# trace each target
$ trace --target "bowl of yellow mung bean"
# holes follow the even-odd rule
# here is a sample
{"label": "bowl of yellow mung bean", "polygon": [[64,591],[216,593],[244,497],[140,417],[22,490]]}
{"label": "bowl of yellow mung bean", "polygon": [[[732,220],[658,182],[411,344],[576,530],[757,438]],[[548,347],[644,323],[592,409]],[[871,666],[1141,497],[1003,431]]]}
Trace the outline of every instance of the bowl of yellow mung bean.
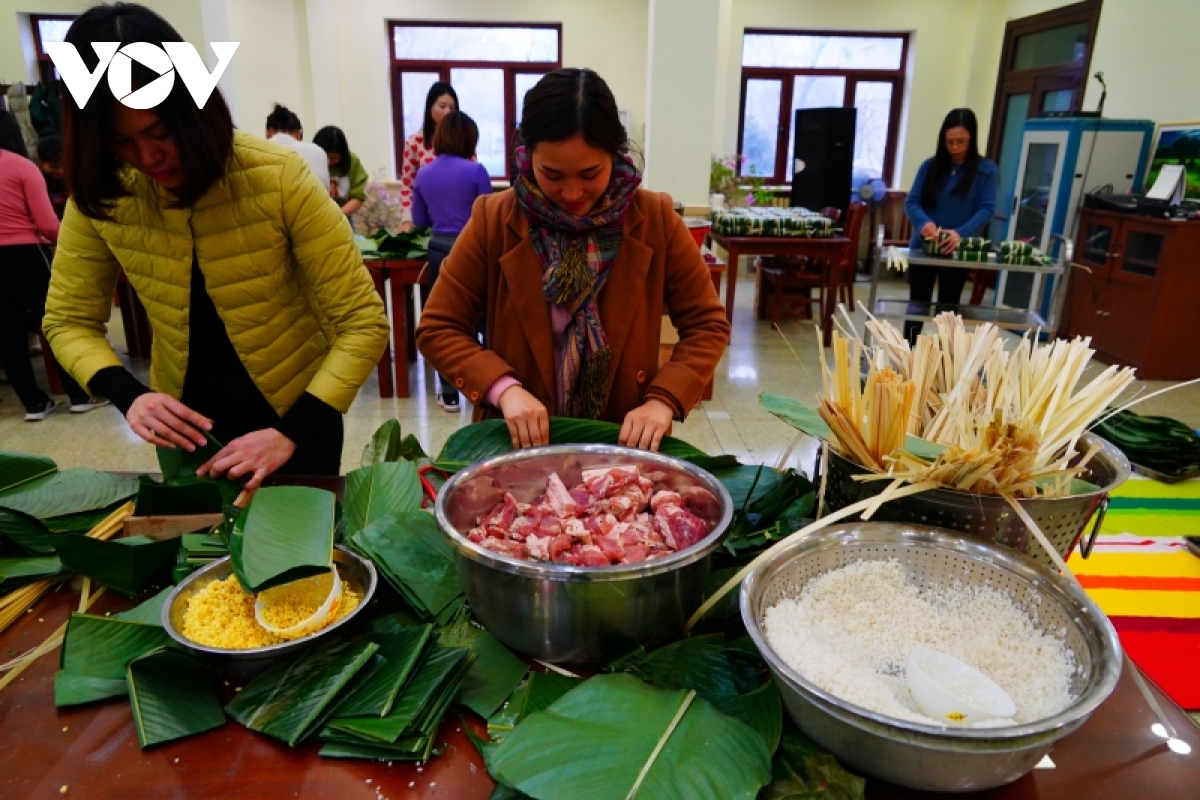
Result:
{"label": "bowl of yellow mung bean", "polygon": [[[162,622],[167,633],[187,651],[204,659],[229,677],[249,678],[284,658],[341,628],[357,615],[371,600],[377,585],[377,572],[370,561],[340,546],[334,549],[333,561],[342,582],[342,593],[324,628],[296,639],[284,639],[261,626],[255,616],[256,595],[246,593],[239,584],[228,557],[219,560],[190,575],[175,588],[164,604]],[[299,580],[294,599],[280,601],[278,595],[287,593],[287,585],[276,590],[270,624],[282,628],[313,616],[319,603],[310,591],[301,591]]]}

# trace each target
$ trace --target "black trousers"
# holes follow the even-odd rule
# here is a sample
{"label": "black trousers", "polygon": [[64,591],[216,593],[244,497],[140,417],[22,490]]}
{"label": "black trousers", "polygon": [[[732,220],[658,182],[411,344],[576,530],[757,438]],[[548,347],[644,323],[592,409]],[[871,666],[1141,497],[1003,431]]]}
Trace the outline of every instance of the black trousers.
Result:
{"label": "black trousers", "polygon": [[[935,281],[938,286],[937,311],[952,310],[960,304],[963,290],[970,270],[953,267],[939,267],[911,264],[908,270],[908,276],[910,287],[910,301],[927,303],[932,301]],[[923,324],[918,321],[906,321],[904,325],[904,337],[914,346]],[[910,313],[921,313],[914,307],[909,308]]]}
{"label": "black trousers", "polygon": [[[0,363],[22,404],[29,410],[43,409],[49,397],[36,383],[29,352],[28,335],[41,329],[50,278],[50,257],[39,244],[0,246]],[[88,393],[52,358],[54,366],[72,403],[83,403],[89,399]]]}

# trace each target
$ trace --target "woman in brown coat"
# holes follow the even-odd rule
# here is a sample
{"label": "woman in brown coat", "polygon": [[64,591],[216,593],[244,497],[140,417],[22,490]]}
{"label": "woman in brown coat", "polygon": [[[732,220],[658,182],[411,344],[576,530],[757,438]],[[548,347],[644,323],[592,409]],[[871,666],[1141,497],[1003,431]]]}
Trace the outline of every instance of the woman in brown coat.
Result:
{"label": "woman in brown coat", "polygon": [[[548,74],[526,95],[520,129],[525,146],[517,150],[519,176],[512,190],[477,199],[469,221],[443,265],[417,329],[417,343],[432,367],[452,380],[475,406],[475,419],[504,416],[516,448],[548,443],[550,415],[603,419],[622,424],[620,444],[651,449],[698,402],[728,342],[730,328],[705,264],[668,195],[638,189],[641,177],[627,154],[628,143],[612,93],[602,79],[591,70],[563,69]],[[658,369],[660,328],[664,303],[680,337],[670,361]],[[476,320],[486,314],[487,349],[482,349],[475,337]]]}

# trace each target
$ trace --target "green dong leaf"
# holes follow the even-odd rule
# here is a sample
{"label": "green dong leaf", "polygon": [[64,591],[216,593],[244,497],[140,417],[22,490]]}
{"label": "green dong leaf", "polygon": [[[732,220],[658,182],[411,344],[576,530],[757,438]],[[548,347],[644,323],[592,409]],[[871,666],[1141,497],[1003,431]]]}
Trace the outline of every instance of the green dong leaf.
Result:
{"label": "green dong leaf", "polygon": [[9,451],[0,451],[0,498],[6,494],[31,488],[33,483],[39,480],[44,480],[56,473],[58,468],[54,461],[46,457]]}
{"label": "green dong leaf", "polygon": [[171,639],[159,624],[152,625],[110,617],[102,617],[74,612],[70,617],[60,657],[60,668],[74,675],[108,679],[124,679],[128,661],[170,643]]}
{"label": "green dong leaf", "polygon": [[751,800],[770,779],[770,757],[760,737],[744,724],[725,715],[692,692],[658,690],[628,675],[596,676],[567,693],[547,709],[529,716],[490,754],[489,767],[496,780],[540,800],[663,798],[714,797]]}
{"label": "green dong leaf", "polygon": [[0,507],[10,508],[43,520],[105,509],[134,495],[138,489],[136,481],[84,468],[77,468],[58,472],[49,481],[41,482],[29,489],[0,496]]}
{"label": "green dong leaf", "polygon": [[56,550],[64,566],[128,597],[134,597],[156,577],[165,573],[175,562],[179,547],[178,539],[156,541],[135,537],[104,541],[76,533],[55,537]]}
{"label": "green dong leaf", "polygon": [[243,589],[249,593],[258,593],[268,588],[331,570],[335,523],[335,497],[331,492],[307,487],[281,486],[260,489],[234,525],[230,545],[233,568]]}
{"label": "green dong leaf", "polygon": [[213,671],[190,656],[173,649],[159,649],[131,661],[127,668],[128,691],[139,741],[142,748],[197,734],[223,725],[225,721],[221,706],[217,676]]}
{"label": "green dong leaf", "polygon": [[462,683],[456,701],[469,708],[481,717],[491,717],[528,673],[527,665],[491,634],[473,625],[464,617],[456,624],[441,630],[438,641],[440,645],[450,647],[467,647],[475,657]]}
{"label": "green dong leaf", "polygon": [[358,469],[347,474],[343,509],[346,533],[351,533],[360,530],[387,515],[420,510],[423,496],[416,464],[410,461],[382,463]]}

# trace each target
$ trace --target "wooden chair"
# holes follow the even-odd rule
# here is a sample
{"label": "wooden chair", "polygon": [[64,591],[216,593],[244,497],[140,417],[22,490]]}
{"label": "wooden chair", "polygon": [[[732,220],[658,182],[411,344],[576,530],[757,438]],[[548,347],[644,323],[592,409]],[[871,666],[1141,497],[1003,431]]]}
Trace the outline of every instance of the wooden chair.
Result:
{"label": "wooden chair", "polygon": [[841,217],[842,211],[835,207],[824,207],[818,212],[822,215],[830,219],[835,223],[839,221]]}
{"label": "wooden chair", "polygon": [[854,282],[862,233],[869,209],[868,203],[854,200],[850,205],[842,234],[850,240],[844,260],[840,263],[831,266],[830,289],[833,294],[833,303],[843,302],[851,312],[855,308],[854,291]]}

